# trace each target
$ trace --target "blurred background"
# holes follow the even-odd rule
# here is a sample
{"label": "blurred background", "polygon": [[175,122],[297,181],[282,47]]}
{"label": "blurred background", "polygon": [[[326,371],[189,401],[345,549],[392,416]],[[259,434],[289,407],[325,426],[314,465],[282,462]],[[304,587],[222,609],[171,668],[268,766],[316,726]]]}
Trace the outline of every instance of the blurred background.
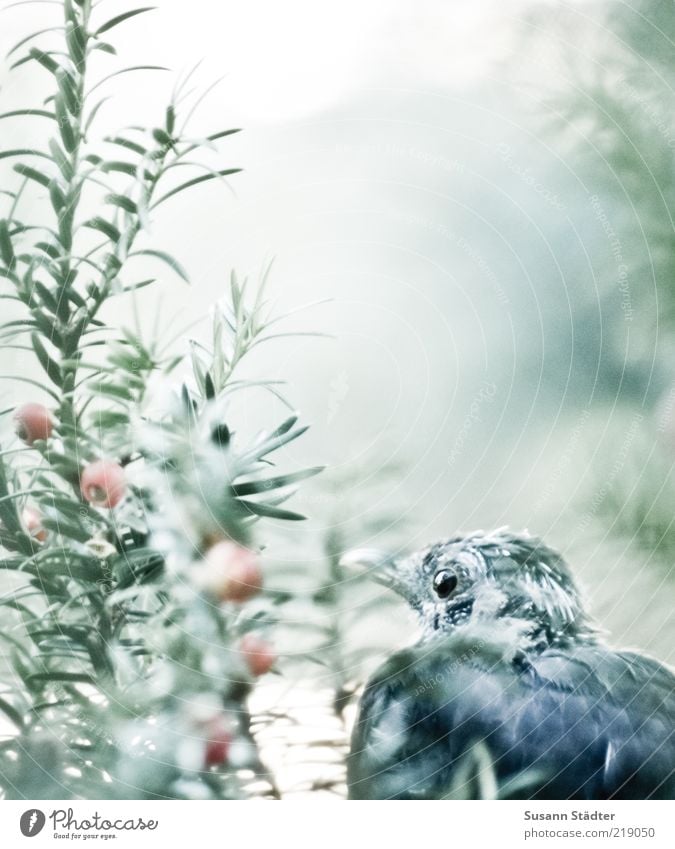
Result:
{"label": "blurred background", "polygon": [[[121,62],[165,65],[173,71],[116,77],[100,115],[99,134],[126,123],[159,121],[176,77],[193,69],[196,88],[222,78],[193,116],[196,133],[231,125],[246,129],[223,146],[219,161],[246,169],[221,191],[208,184],[161,208],[151,235],[169,245],[193,278],[190,287],[167,274],[166,285],[118,303],[110,319],[123,324],[136,312],[149,335],[155,326],[176,349],[207,330],[208,307],[224,294],[231,267],[254,277],[274,257],[269,287],[277,312],[296,310],[282,329],[310,335],[282,339],[253,356],[246,374],[287,381],[285,394],[313,428],[285,454],[290,465],[328,464],[317,484],[304,486],[291,503],[310,519],[288,531],[266,530],[267,554],[280,590],[305,588],[305,607],[296,599],[284,611],[290,636],[317,615],[317,651],[342,654],[343,677],[330,692],[339,693],[386,653],[412,639],[413,625],[397,601],[386,607],[379,588],[360,588],[336,566],[339,551],[353,545],[407,550],[458,531],[506,525],[528,529],[564,552],[586,592],[591,609],[616,645],[641,648],[666,661],[675,661],[675,619],[673,612],[675,397],[672,362],[675,325],[675,10],[672,0],[594,2],[394,0],[321,4],[308,0],[229,2],[157,0],[157,11],[126,25]],[[279,400],[262,390],[243,394],[231,412],[234,429],[252,429],[283,415]],[[38,4],[3,13],[2,41],[11,46],[50,6]],[[5,110],[41,90],[41,71],[30,69],[2,86]],[[27,126],[4,123],[5,142],[20,147]],[[306,655],[306,645],[289,636],[287,656]],[[26,372],[17,359],[2,368]]]}

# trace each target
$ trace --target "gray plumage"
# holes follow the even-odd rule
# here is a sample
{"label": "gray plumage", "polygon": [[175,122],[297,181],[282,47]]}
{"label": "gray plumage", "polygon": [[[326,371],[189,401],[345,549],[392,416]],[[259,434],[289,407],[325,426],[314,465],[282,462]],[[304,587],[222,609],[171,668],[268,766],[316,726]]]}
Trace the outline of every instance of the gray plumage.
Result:
{"label": "gray plumage", "polygon": [[348,761],[348,781],[350,798],[440,798],[475,794],[475,788],[465,779],[467,762],[480,750],[489,754],[487,769],[495,776],[500,796],[555,799],[668,798],[675,797],[675,675],[655,661],[633,652],[614,652],[603,645],[581,602],[579,594],[563,558],[536,538],[499,531],[488,535],[480,533],[439,542],[399,564],[387,564],[375,576],[402,594],[419,616],[422,635],[417,645],[394,654],[372,677],[362,697]]}

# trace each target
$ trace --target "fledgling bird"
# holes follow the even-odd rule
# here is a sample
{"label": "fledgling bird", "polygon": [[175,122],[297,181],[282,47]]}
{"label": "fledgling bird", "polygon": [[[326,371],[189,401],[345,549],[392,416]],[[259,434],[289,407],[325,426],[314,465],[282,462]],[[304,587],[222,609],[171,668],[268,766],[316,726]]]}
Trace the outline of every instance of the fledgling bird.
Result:
{"label": "fledgling bird", "polygon": [[484,754],[480,770],[493,781],[493,794],[500,797],[548,799],[624,799],[675,798],[675,676],[664,666],[642,654],[606,648],[583,607],[578,590],[562,557],[536,538],[501,530],[488,534],[478,532],[441,541],[399,563],[389,562],[374,571],[373,577],[402,594],[420,618],[421,638],[414,646],[391,656],[369,681],[362,696],[347,763],[350,799],[436,799],[477,796],[469,781],[468,761]]}

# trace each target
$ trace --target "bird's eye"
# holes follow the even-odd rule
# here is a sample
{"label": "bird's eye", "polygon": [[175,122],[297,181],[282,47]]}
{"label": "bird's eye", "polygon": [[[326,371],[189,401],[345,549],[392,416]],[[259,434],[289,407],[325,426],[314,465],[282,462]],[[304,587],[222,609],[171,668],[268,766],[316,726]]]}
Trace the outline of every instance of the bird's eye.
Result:
{"label": "bird's eye", "polygon": [[457,576],[452,572],[445,570],[436,573],[433,582],[433,586],[434,590],[440,599],[447,599],[457,586],[458,581]]}

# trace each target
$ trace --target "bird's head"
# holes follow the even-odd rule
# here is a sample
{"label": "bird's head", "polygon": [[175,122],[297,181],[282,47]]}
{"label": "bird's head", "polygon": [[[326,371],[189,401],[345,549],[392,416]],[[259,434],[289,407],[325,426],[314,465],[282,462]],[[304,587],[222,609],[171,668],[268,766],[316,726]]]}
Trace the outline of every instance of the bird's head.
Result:
{"label": "bird's head", "polygon": [[538,642],[553,645],[576,639],[592,639],[595,632],[583,608],[577,588],[562,557],[538,539],[525,534],[513,534],[503,529],[490,533],[477,532],[440,541],[402,560],[380,562],[371,573],[373,578],[402,595],[419,616],[424,638],[447,634],[467,623],[499,619],[520,620],[531,624],[530,632]]}

